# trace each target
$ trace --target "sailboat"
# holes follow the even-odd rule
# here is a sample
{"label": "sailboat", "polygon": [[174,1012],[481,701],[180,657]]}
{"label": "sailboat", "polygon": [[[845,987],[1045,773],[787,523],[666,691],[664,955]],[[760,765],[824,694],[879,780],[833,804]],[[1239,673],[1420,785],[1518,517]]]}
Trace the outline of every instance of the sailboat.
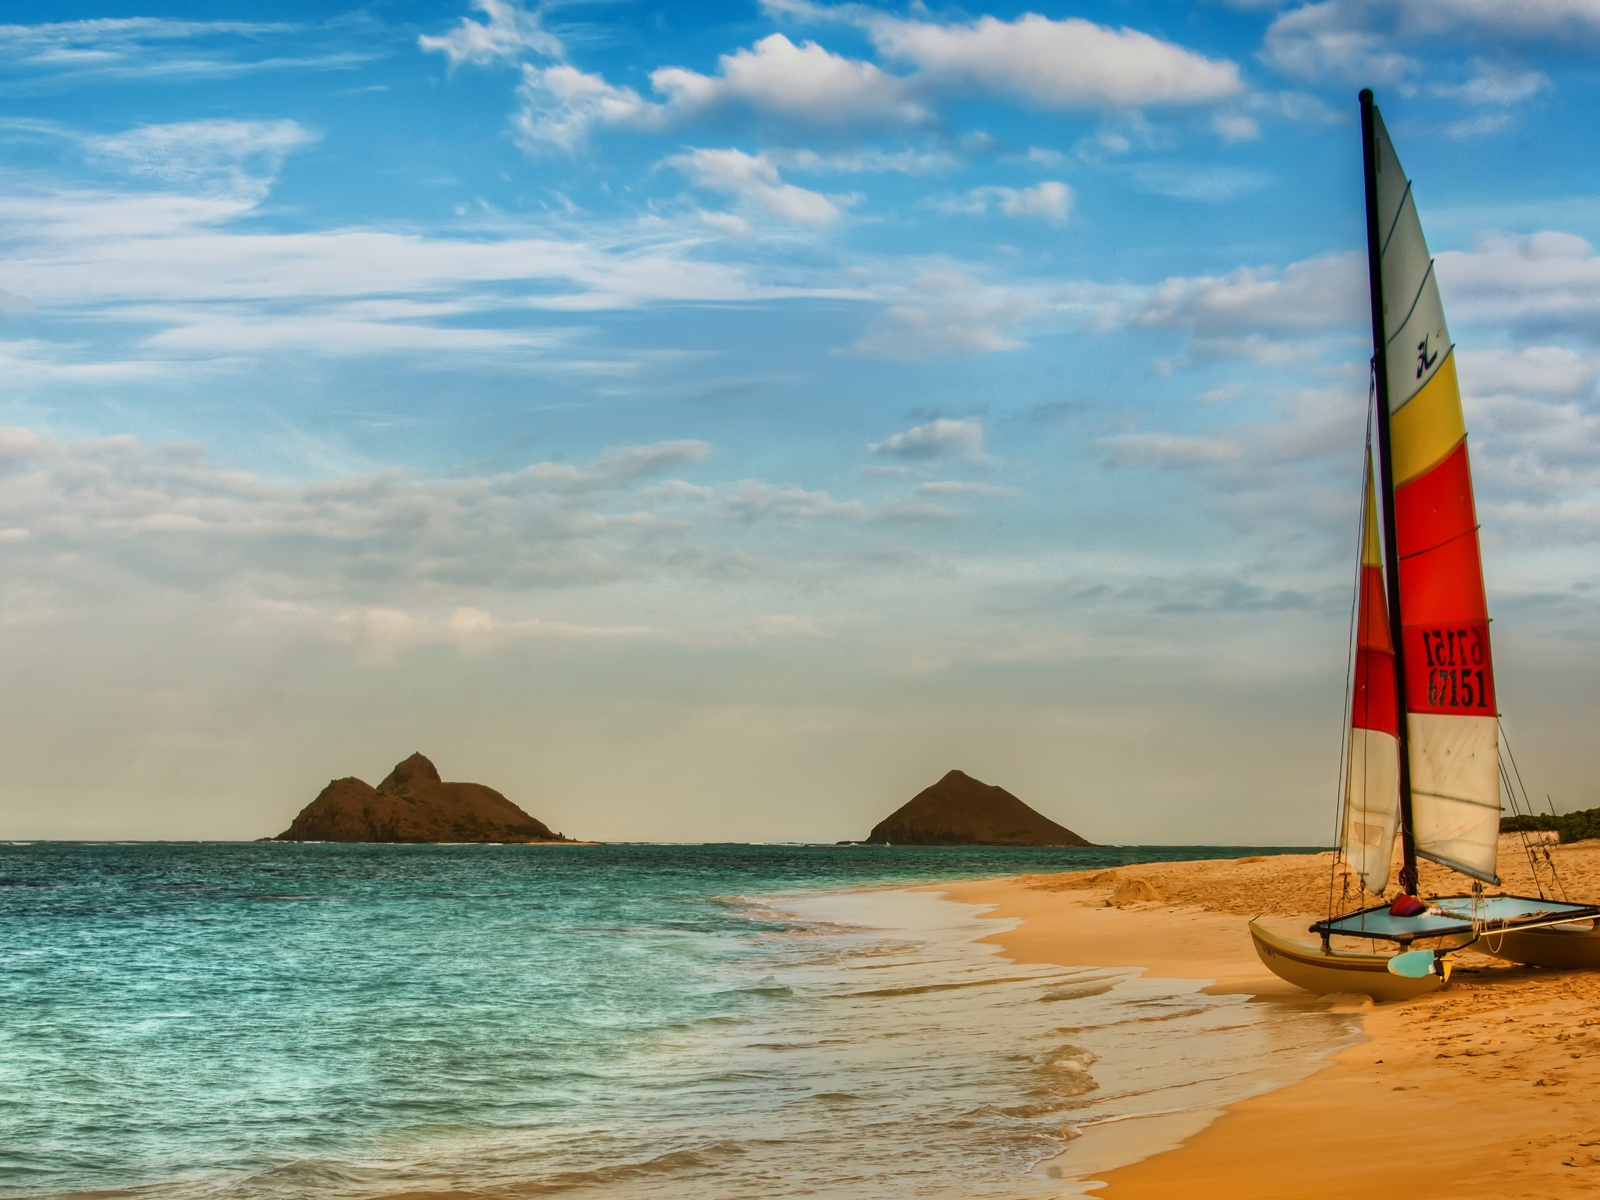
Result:
{"label": "sailboat", "polygon": [[[1339,858],[1348,877],[1380,897],[1389,886],[1396,838],[1401,845],[1400,893],[1392,903],[1328,917],[1310,927],[1321,945],[1302,943],[1250,922],[1251,937],[1264,964],[1285,980],[1317,993],[1357,992],[1382,1000],[1404,999],[1438,988],[1450,978],[1451,952],[1477,942],[1493,954],[1539,965],[1600,965],[1599,907],[1552,898],[1489,894],[1499,883],[1497,861],[1502,779],[1499,726],[1476,514],[1456,364],[1430,257],[1411,191],[1370,89],[1360,93],[1373,354],[1373,400],[1366,469]],[[1420,899],[1418,859],[1444,867],[1471,882],[1470,892]],[[1334,937],[1392,944],[1399,953],[1335,949]]]}

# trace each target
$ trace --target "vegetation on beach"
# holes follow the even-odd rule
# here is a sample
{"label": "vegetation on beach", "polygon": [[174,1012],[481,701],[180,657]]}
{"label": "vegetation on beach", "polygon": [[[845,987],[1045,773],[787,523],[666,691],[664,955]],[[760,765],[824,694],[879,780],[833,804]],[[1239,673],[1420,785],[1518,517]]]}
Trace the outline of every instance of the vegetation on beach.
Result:
{"label": "vegetation on beach", "polygon": [[1600,807],[1561,814],[1543,814],[1503,816],[1500,827],[1502,832],[1553,831],[1558,833],[1560,842],[1567,843],[1590,839],[1600,838]]}

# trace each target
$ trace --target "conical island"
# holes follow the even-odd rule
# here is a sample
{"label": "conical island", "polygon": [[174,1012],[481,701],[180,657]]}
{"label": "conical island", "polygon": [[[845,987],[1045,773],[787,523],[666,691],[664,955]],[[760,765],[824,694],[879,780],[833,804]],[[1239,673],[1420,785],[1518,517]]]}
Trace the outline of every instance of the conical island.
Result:
{"label": "conical island", "polygon": [[1037,812],[1006,790],[977,780],[954,769],[875,826],[867,840],[867,844],[930,845],[1087,846],[1094,844]]}
{"label": "conical island", "polygon": [[528,814],[497,791],[481,784],[443,781],[433,763],[419,752],[400,762],[376,788],[353,776],[334,780],[296,816],[290,828],[273,840],[359,842],[571,842]]}

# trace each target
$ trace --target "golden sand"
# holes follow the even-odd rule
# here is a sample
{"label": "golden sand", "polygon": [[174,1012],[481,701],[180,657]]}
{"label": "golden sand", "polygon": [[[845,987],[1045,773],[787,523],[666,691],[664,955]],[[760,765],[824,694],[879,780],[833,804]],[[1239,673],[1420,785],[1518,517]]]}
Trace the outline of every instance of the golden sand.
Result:
{"label": "golden sand", "polygon": [[[1240,1102],[1182,1146],[1103,1175],[1102,1200],[1336,1200],[1373,1195],[1548,1200],[1600,1193],[1600,974],[1520,968],[1468,951],[1445,989],[1401,1004],[1363,1005],[1367,1040],[1329,1057],[1329,1065],[1301,1083]],[[1013,960],[1078,966],[1145,967],[1152,976],[1215,980],[1205,991],[1248,992],[1264,1003],[1306,1004],[1307,994],[1277,979],[1256,959],[1245,920],[1271,912],[1275,929],[1300,930],[1326,911],[1332,855],[1323,854],[1138,865],[1118,869],[949,885],[937,889],[959,900],[993,907],[988,918],[1021,918],[1022,925],[991,937]],[[1600,842],[1585,842],[1550,850],[1570,898],[1600,901]],[[1499,860],[1507,892],[1535,894],[1521,836],[1503,835]],[[1424,864],[1423,891],[1459,892],[1459,878]],[[1059,1164],[1071,1176],[1070,1149]]]}

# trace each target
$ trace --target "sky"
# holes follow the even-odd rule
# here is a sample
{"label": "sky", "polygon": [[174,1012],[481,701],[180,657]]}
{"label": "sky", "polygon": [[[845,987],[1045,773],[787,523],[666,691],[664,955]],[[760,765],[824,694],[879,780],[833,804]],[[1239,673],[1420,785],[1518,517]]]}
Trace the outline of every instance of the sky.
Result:
{"label": "sky", "polygon": [[419,749],[449,778],[486,782],[569,836],[611,840],[852,839],[952,767],[999,785],[1096,842],[1328,845],[1336,810],[1370,357],[1357,90],[1371,85],[1410,176],[1456,342],[1478,497],[1503,722],[1530,792],[1566,809],[1600,804],[1600,127],[1600,4],[1592,0],[1221,0],[944,7],[759,0],[707,4],[439,2],[234,4],[9,0],[0,41],[0,838],[250,838],[278,833],[331,777],[379,778]]}

